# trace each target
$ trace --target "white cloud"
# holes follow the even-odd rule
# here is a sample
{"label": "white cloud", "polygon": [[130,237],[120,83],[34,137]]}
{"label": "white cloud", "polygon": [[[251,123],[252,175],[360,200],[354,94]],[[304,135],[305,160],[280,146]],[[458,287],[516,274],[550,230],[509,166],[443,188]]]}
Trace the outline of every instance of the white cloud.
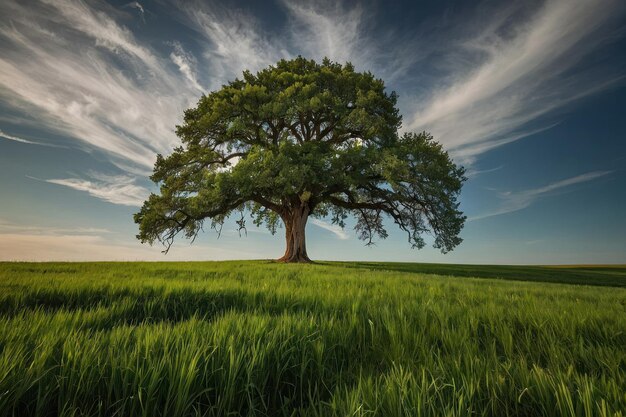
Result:
{"label": "white cloud", "polygon": [[382,33],[378,30],[374,35],[375,13],[359,3],[349,5],[345,2],[327,0],[311,2],[283,0],[282,3],[289,13],[289,29],[290,49],[303,56],[319,60],[325,57],[340,63],[352,62],[359,71],[373,71],[377,77],[381,77],[389,84],[406,75],[411,66],[424,57],[423,48],[418,47],[420,40],[408,39],[389,29]]}
{"label": "white cloud", "polygon": [[341,240],[348,240],[349,236],[340,226],[332,224],[322,220],[314,218],[312,218],[308,221],[316,226],[331,232],[338,238]]}
{"label": "white cloud", "polygon": [[242,10],[228,9],[217,4],[210,4],[179,2],[179,8],[186,14],[185,22],[204,36],[208,43],[204,53],[212,79],[210,88],[217,88],[227,80],[240,76],[243,70],[257,71],[283,58],[290,58],[300,55],[320,61],[324,56],[341,63],[350,61],[360,70],[371,70],[389,82],[407,73],[411,65],[424,56],[415,46],[415,42],[401,39],[392,31],[372,37],[371,26],[374,15],[358,4],[351,7],[340,2],[327,1],[315,2],[281,1],[288,17],[285,31],[278,33],[269,32],[251,15]]}
{"label": "white cloud", "polygon": [[271,38],[262,30],[254,17],[240,10],[228,9],[215,3],[209,6],[191,2],[179,2],[179,7],[185,14],[187,23],[205,37],[208,42],[205,48],[204,54],[211,78],[210,89],[218,88],[226,82],[240,76],[243,70],[257,71],[289,55],[284,48],[279,38]]}
{"label": "white cloud", "polygon": [[197,63],[195,57],[184,49],[180,43],[175,42],[173,43],[174,51],[170,55],[171,60],[176,64],[180,71],[186,78],[192,86],[201,92],[205,90],[198,82],[196,72],[196,67]]}
{"label": "white cloud", "polygon": [[[428,130],[462,163],[471,165],[479,155],[497,147],[553,127],[554,123],[541,122],[542,118],[581,98],[612,86],[622,78],[619,74],[599,68],[577,69],[586,57],[609,40],[616,26],[614,17],[625,10],[619,0],[601,0],[594,2],[583,0],[548,0],[539,7],[525,3],[508,4],[498,10],[486,10],[468,22],[465,15],[451,37],[444,32],[416,30],[412,37],[387,29],[375,28],[375,14],[360,4],[327,1],[305,2],[283,0],[282,4],[288,13],[287,32],[280,37],[263,31],[255,20],[241,11],[234,12],[212,5],[211,9],[183,6],[192,25],[201,31],[212,45],[206,54],[218,79],[231,78],[245,68],[256,70],[285,56],[304,55],[318,60],[326,56],[338,62],[352,61],[359,70],[371,70],[390,84],[397,82],[406,87],[400,95],[407,130]],[[410,80],[426,76],[420,72],[432,55],[439,55],[447,68],[429,81],[410,88]],[[426,72],[437,68],[426,64]],[[539,126],[528,127],[539,120]]]}
{"label": "white cloud", "polygon": [[[578,99],[613,85],[621,77],[609,71],[578,69],[588,55],[609,38],[615,26],[614,18],[624,11],[624,3],[618,0],[548,0],[537,11],[524,10],[526,3],[510,3],[505,9],[489,14],[490,18],[481,21],[478,34],[459,45],[448,45],[447,59],[455,65],[448,83],[432,92],[429,99],[414,102],[415,111],[407,118],[409,130],[429,130],[462,162],[471,163],[476,156],[493,148],[536,132],[527,128],[527,124]],[[475,60],[477,64],[462,59],[468,55],[485,58]]]}
{"label": "white cloud", "polygon": [[59,147],[59,145],[52,144],[48,143],[38,142],[8,134],[0,130],[0,137],[10,140],[22,143],[29,144],[44,146],[53,147]]}
{"label": "white cloud", "polygon": [[496,167],[487,169],[480,170],[476,169],[470,167],[465,174],[467,178],[475,178],[480,175],[488,173],[495,172],[500,170],[505,166],[501,165]]}
{"label": "white cloud", "polygon": [[[358,4],[351,8],[347,8],[340,2],[331,1],[313,2],[306,2],[284,1],[283,3],[293,18],[290,28],[292,32],[292,38],[305,55],[319,59],[326,57],[339,62],[352,61],[359,58],[359,54],[355,53],[360,47],[367,46],[362,40],[365,14],[362,7]],[[367,47],[359,52],[366,55],[363,60],[368,58],[370,48]]]}
{"label": "white cloud", "polygon": [[102,11],[95,10],[87,4],[81,1],[53,0],[40,0],[45,4],[51,7],[56,13],[50,16],[50,20],[56,21],[60,18],[63,23],[95,40],[97,46],[102,46],[114,52],[124,52],[139,59],[142,63],[146,64],[156,72],[161,72],[157,57],[148,49],[138,44],[129,30],[119,25],[108,15]]}
{"label": "white cloud", "polygon": [[123,7],[136,9],[138,11],[142,21],[143,22],[145,23],[145,10],[142,4],[137,1],[133,1],[126,4],[125,6]]}
{"label": "white cloud", "polygon": [[468,221],[473,221],[504,214],[521,210],[528,207],[537,200],[549,195],[553,192],[573,185],[594,180],[607,175],[613,171],[594,171],[552,183],[542,187],[526,190],[514,192],[508,191],[499,193],[499,197],[502,201],[499,207],[492,211],[482,214],[474,216],[468,218]]}
{"label": "white cloud", "polygon": [[178,141],[173,131],[183,112],[198,96],[197,90],[173,68],[169,59],[159,57],[147,46],[141,45],[128,29],[118,24],[112,17],[81,2],[60,1],[47,1],[34,7],[23,5],[16,1],[5,1],[0,4],[0,13],[11,18],[0,24],[0,40],[3,51],[0,61],[0,96],[8,104],[31,116],[30,123],[40,129],[49,129],[77,140],[88,149],[97,149],[106,153],[111,161],[122,169],[145,175],[151,171],[157,152],[168,154]]}
{"label": "white cloud", "polygon": [[108,175],[92,172],[89,179],[74,178],[58,179],[46,179],[45,182],[65,186],[77,190],[86,192],[92,196],[114,204],[140,207],[149,194],[149,190],[144,187],[137,185],[134,177],[123,175]]}

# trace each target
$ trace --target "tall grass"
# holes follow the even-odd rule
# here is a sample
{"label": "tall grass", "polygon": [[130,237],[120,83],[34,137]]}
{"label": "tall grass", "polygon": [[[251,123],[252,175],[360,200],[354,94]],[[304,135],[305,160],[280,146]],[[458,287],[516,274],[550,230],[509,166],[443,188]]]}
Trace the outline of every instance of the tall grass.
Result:
{"label": "tall grass", "polygon": [[283,265],[261,262],[224,262],[220,263],[167,263],[0,264],[0,416],[266,416],[623,416],[626,409],[626,289],[618,288],[436,276],[382,268],[360,268],[355,264]]}

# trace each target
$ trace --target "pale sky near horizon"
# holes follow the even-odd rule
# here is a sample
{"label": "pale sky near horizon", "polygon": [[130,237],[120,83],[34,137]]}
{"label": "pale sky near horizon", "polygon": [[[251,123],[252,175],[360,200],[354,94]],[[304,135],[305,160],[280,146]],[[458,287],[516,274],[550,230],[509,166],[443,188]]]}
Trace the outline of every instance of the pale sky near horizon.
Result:
{"label": "pale sky near horizon", "polygon": [[343,230],[324,219],[312,219],[307,228],[307,248],[312,259],[517,264],[626,263],[626,3],[621,0],[476,1],[263,1],[138,1],[2,0],[0,8],[0,260],[204,260],[278,258],[285,251],[282,229],[274,236],[249,224],[247,236],[240,237],[232,220],[226,223],[220,239],[209,229],[192,245],[181,237],[167,254],[138,242],[132,216],[155,186],[148,179],[157,153],[167,154],[180,143],[173,131],[185,109],[194,105],[201,95],[240,75],[244,69],[257,70],[283,59],[300,55],[318,60],[325,56],[339,62],[351,61],[359,71],[371,71],[398,94],[404,130],[429,131],[469,173],[461,198],[461,208],[468,217],[460,247],[445,256],[433,249],[411,250],[404,235],[388,220],[389,238],[367,248],[357,239],[351,223]]}

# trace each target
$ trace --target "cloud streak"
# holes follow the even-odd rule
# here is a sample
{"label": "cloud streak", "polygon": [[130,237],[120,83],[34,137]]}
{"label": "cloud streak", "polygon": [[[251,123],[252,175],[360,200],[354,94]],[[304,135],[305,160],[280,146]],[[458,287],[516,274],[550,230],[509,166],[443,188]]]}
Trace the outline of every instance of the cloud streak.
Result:
{"label": "cloud streak", "polygon": [[335,235],[338,239],[343,240],[348,240],[349,236],[340,226],[329,223],[320,219],[312,218],[308,221],[316,226],[325,230],[329,231]]}
{"label": "cloud streak", "polygon": [[[352,8],[346,8],[344,4],[332,1],[308,2],[284,1],[283,4],[287,9],[294,21],[290,26],[291,38],[297,42],[300,49],[304,52],[305,56],[310,56],[319,60],[324,57],[341,62],[358,60],[355,64],[367,62],[372,56],[370,43],[363,42],[363,33],[366,14],[360,4]],[[362,59],[355,52],[361,47]]]}
{"label": "cloud streak", "polygon": [[391,29],[387,29],[384,33],[372,31],[376,23],[376,14],[362,3],[351,4],[329,0],[312,2],[282,0],[282,4],[290,17],[287,31],[291,50],[308,57],[320,60],[326,57],[338,62],[352,62],[359,71],[372,71],[376,76],[381,77],[389,84],[397,82],[401,77],[405,77],[414,64],[424,58],[423,48],[418,47],[419,42],[415,39],[408,39]]}
{"label": "cloud streak", "polygon": [[202,92],[205,90],[199,83],[197,79],[196,69],[197,63],[195,57],[189,53],[185,51],[181,44],[177,42],[173,42],[174,51],[170,55],[171,60],[176,64],[180,71],[194,88]]}
{"label": "cloud streak", "polygon": [[71,188],[76,190],[85,192],[94,197],[113,204],[137,207],[140,207],[149,194],[149,190],[144,187],[137,185],[134,177],[123,175],[108,175],[92,172],[90,179],[75,178],[55,179],[47,179],[42,181]]}
{"label": "cloud streak", "polygon": [[137,1],[133,1],[123,6],[126,8],[132,8],[137,10],[140,16],[143,23],[145,23],[145,10],[142,4]]}
{"label": "cloud streak", "polygon": [[58,145],[48,143],[38,142],[8,134],[0,130],[0,137],[17,142],[27,144],[28,144],[51,147],[61,147]]}
{"label": "cloud streak", "polygon": [[489,212],[468,218],[468,221],[473,221],[514,212],[527,208],[537,200],[550,195],[554,192],[571,186],[577,184],[591,181],[606,176],[613,171],[594,171],[565,179],[538,188],[514,192],[503,192],[499,193],[499,198],[503,201],[498,208]]}
{"label": "cloud streak", "polygon": [[95,10],[84,3],[60,0],[52,2],[44,1],[34,8],[12,1],[1,2],[0,13],[11,18],[0,24],[0,40],[3,45],[3,53],[0,59],[0,93],[8,104],[31,116],[30,124],[76,139],[82,148],[98,150],[108,155],[110,161],[124,170],[148,174],[153,164],[157,152],[168,153],[177,141],[173,131],[175,125],[197,92],[173,67],[170,60],[161,58],[148,47],[140,44],[128,29],[120,25],[102,10]]}
{"label": "cloud streak", "polygon": [[470,18],[461,15],[447,25],[440,22],[422,22],[427,27],[441,27],[438,32],[418,28],[411,34],[399,33],[392,29],[381,30],[376,27],[376,15],[362,5],[343,2],[281,1],[288,17],[285,31],[278,36],[263,30],[259,22],[244,12],[226,10],[216,5],[202,9],[182,2],[189,24],[203,34],[211,46],[205,54],[217,79],[231,78],[246,68],[256,70],[281,58],[300,54],[317,59],[328,57],[339,62],[352,61],[359,70],[369,70],[386,80],[388,85],[402,85],[401,110],[405,115],[405,130],[429,130],[462,163],[470,165],[482,154],[495,148],[551,128],[556,124],[544,118],[582,98],[613,86],[625,78],[619,70],[602,67],[586,67],[583,60],[618,36],[617,16],[624,15],[626,8],[619,0],[601,0],[594,2],[583,0],[549,0],[539,3],[508,3],[497,8],[479,7],[482,13]]}
{"label": "cloud streak", "polygon": [[283,58],[292,58],[299,55],[318,60],[327,57],[338,62],[351,62],[360,70],[370,70],[390,83],[407,74],[413,64],[424,56],[414,48],[416,42],[406,41],[392,30],[375,36],[370,32],[376,16],[360,4],[352,5],[343,2],[323,1],[314,2],[292,1],[280,1],[287,16],[285,28],[279,33],[271,32],[252,15],[242,10],[228,9],[217,4],[181,2],[177,3],[184,16],[183,22],[201,34],[207,42],[203,55],[207,63],[211,77],[210,88],[217,88],[226,80],[239,76],[244,69],[255,71],[272,64]]}
{"label": "cloud streak", "polygon": [[210,89],[218,88],[227,81],[241,76],[242,71],[249,70],[254,72],[274,63],[280,59],[291,56],[280,38],[271,36],[263,30],[260,23],[252,15],[241,10],[230,9],[218,4],[212,4],[188,2],[178,2],[177,5],[183,14],[183,22],[202,36],[206,41],[202,54],[210,77]]}
{"label": "cloud streak", "polygon": [[[409,117],[408,130],[429,130],[450,149],[455,157],[470,164],[478,154],[537,132],[528,128],[528,124],[581,98],[611,86],[621,79],[621,74],[604,69],[583,68],[582,61],[610,38],[611,30],[615,31],[615,17],[624,13],[624,3],[617,0],[548,0],[536,10],[526,10],[522,3],[511,3],[507,8],[490,13],[491,21],[481,22],[481,29],[467,41],[449,46],[450,52],[446,59],[452,64],[453,70],[444,86],[434,90],[423,104],[415,104],[416,109]],[[475,65],[461,60],[468,56],[472,57]]]}

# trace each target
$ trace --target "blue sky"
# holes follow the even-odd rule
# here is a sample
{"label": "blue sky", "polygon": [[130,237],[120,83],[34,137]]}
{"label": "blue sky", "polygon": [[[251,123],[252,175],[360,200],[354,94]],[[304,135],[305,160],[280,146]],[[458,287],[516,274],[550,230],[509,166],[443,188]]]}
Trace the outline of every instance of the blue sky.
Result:
{"label": "blue sky", "polygon": [[299,55],[352,62],[358,70],[371,71],[399,94],[404,130],[428,130],[469,173],[460,204],[469,219],[462,233],[465,242],[446,256],[431,248],[411,251],[404,235],[389,224],[390,237],[369,248],[356,238],[351,223],[343,230],[322,220],[311,221],[306,229],[309,255],[315,259],[477,263],[626,263],[626,3],[620,0],[476,1],[379,2],[217,1],[1,1],[0,10],[0,260],[182,260],[276,258],[284,252],[284,236],[248,226],[248,235],[240,238],[233,221],[226,223],[220,239],[209,229],[193,245],[181,238],[167,255],[136,240],[132,215],[154,186],[148,179],[157,153],[168,154],[179,142],[173,131],[185,109],[194,105],[202,93],[216,89],[245,69],[258,70],[281,59]]}

